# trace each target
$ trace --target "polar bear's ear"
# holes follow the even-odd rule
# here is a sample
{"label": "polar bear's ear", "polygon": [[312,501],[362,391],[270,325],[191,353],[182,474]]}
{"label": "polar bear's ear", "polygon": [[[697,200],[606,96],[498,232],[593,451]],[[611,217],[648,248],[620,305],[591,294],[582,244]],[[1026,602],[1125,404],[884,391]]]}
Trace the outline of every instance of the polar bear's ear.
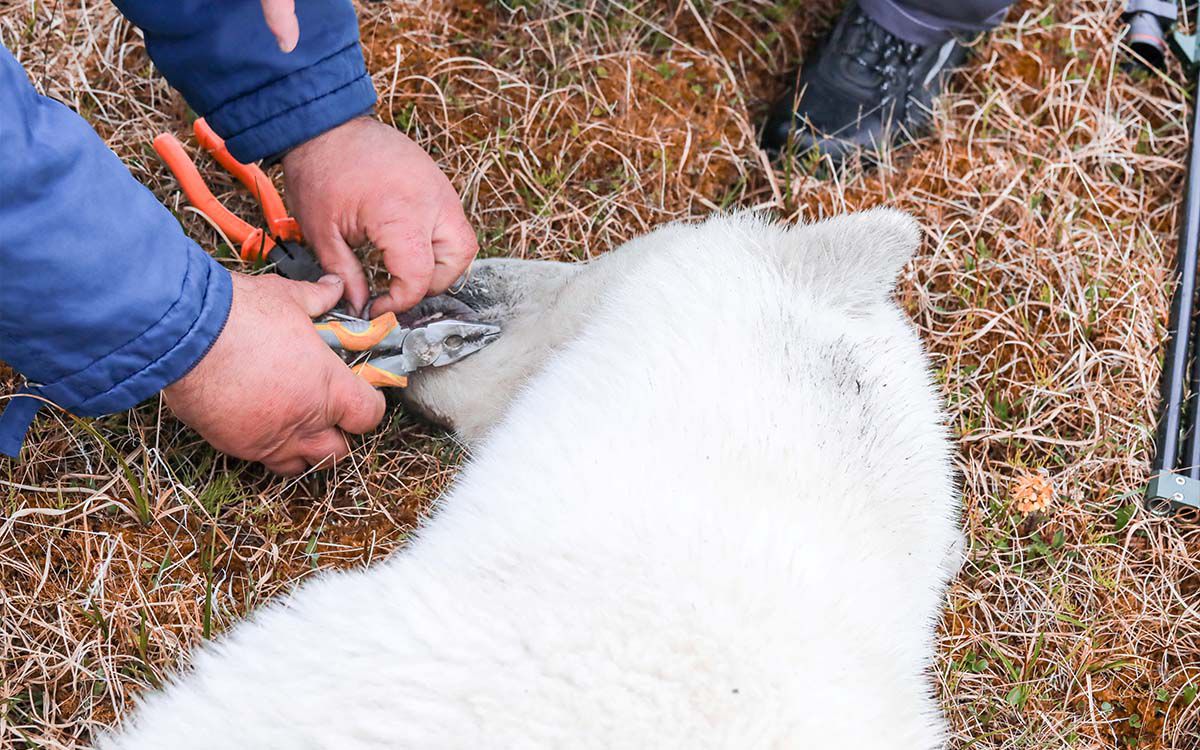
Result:
{"label": "polar bear's ear", "polygon": [[812,284],[814,291],[832,302],[851,307],[879,302],[889,294],[903,266],[911,259],[920,242],[920,229],[916,221],[906,213],[889,208],[878,208],[836,217],[812,225],[795,227],[792,231],[799,251],[793,258],[802,281]]}

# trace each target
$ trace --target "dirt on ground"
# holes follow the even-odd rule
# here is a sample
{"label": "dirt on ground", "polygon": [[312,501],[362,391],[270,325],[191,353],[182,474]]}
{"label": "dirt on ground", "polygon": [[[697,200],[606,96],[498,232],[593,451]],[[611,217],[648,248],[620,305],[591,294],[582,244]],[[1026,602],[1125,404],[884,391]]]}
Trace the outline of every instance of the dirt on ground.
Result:
{"label": "dirt on ground", "polygon": [[[969,560],[948,598],[934,680],[953,729],[952,748],[1200,748],[1200,531],[1194,523],[1151,518],[1139,505],[1148,465],[1186,151],[1188,99],[1178,68],[1161,77],[1123,73],[1115,35],[1119,3],[1090,0],[1017,4],[1002,27],[979,42],[938,107],[934,132],[885,154],[878,164],[851,163],[841,170],[809,157],[772,165],[756,146],[756,127],[771,100],[785,92],[799,60],[836,14],[838,3],[758,0],[467,2],[432,0],[360,5],[363,45],[380,97],[379,116],[422,143],[452,177],[488,255],[584,261],[660,224],[736,207],[770,210],[786,221],[806,221],[881,204],[913,212],[926,230],[921,253],[905,272],[898,295],[929,347],[959,445]],[[128,413],[85,423],[51,410],[36,424],[20,462],[0,460],[0,748],[79,748],[185,659],[189,650],[317,570],[371,563],[402,544],[463,458],[454,440],[394,408],[381,431],[360,441],[353,459],[329,474],[285,481],[217,455],[154,401]],[[228,258],[212,230],[192,213],[149,147],[155,133],[172,130],[190,145],[187,107],[153,69],[136,31],[107,5],[24,2],[0,4],[0,39],[25,64],[37,88],[79,111],[197,240]],[[234,210],[253,216],[254,206],[218,170],[209,174]],[[0,365],[0,399],[17,388],[17,377]]]}

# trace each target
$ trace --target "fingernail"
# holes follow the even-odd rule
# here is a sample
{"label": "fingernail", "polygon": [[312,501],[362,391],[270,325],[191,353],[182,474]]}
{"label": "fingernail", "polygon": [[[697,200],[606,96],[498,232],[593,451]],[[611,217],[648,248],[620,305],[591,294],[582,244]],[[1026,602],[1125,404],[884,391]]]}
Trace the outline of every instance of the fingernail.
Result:
{"label": "fingernail", "polygon": [[471,270],[471,266],[468,266],[467,270],[454,282],[453,282],[448,290],[447,290],[449,294],[454,295],[462,292],[470,282]]}
{"label": "fingernail", "polygon": [[317,282],[321,284],[332,285],[341,285],[343,281],[340,276],[333,274],[328,274],[321,277]]}

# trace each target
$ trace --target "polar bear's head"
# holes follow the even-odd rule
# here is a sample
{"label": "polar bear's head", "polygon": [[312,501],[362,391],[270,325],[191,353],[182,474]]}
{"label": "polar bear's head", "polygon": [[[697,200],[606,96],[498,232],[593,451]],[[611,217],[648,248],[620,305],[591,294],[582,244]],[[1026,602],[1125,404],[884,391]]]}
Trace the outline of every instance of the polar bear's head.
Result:
{"label": "polar bear's head", "polygon": [[[840,216],[809,225],[787,227],[750,212],[715,216],[699,224],[672,223],[631,241],[590,263],[565,263],[490,258],[474,263],[465,285],[453,295],[473,309],[481,321],[499,325],[504,332],[499,342],[466,360],[446,368],[425,370],[414,374],[404,396],[407,404],[433,421],[453,429],[468,442],[478,441],[502,415],[515,394],[557,349],[576,336],[591,318],[612,312],[612,300],[620,290],[637,298],[617,313],[630,317],[658,315],[671,294],[696,290],[689,303],[712,309],[730,309],[755,288],[724,283],[737,274],[772,270],[788,278],[799,293],[840,314],[883,303],[898,274],[918,246],[919,228],[909,215],[888,208]],[[716,286],[706,298],[695,275],[702,270]],[[643,356],[645,342],[629,337],[627,356]],[[764,266],[755,255],[767,255],[773,262]],[[764,290],[773,280],[762,279]]]}

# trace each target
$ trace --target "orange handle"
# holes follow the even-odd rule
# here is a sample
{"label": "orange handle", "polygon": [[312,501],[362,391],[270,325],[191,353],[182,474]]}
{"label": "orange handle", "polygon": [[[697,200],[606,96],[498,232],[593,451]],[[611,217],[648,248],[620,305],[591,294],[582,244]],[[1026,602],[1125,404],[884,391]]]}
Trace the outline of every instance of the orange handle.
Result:
{"label": "orange handle", "polygon": [[407,387],[408,378],[402,375],[398,375],[373,366],[369,362],[352,368],[354,373],[366,380],[372,387]]}
{"label": "orange handle", "polygon": [[352,329],[340,321],[328,321],[316,324],[319,332],[327,332],[333,335],[344,350],[359,352],[369,350],[378,344],[394,329],[399,325],[398,321],[394,313],[389,312],[370,321],[369,326],[360,330]]}
{"label": "orange handle", "polygon": [[261,230],[252,226],[232,213],[214,196],[180,142],[170,133],[162,133],[153,140],[154,148],[179,182],[190,204],[215,223],[230,240],[240,244],[239,251],[243,260],[252,261],[265,257],[275,246],[275,242]]}
{"label": "orange handle", "polygon": [[301,241],[299,228],[295,221],[288,215],[282,199],[268,176],[257,165],[241,163],[230,154],[223,141],[201,117],[194,122],[193,131],[200,145],[212,155],[221,165],[243,184],[260,203],[271,234],[284,240]]}
{"label": "orange handle", "polygon": [[212,221],[234,242],[244,243],[252,237],[256,230],[249,224],[240,219],[221,204],[207,186],[193,162],[184,150],[182,145],[172,134],[164,133],[157,136],[153,142],[153,147],[175,176],[189,202]]}

